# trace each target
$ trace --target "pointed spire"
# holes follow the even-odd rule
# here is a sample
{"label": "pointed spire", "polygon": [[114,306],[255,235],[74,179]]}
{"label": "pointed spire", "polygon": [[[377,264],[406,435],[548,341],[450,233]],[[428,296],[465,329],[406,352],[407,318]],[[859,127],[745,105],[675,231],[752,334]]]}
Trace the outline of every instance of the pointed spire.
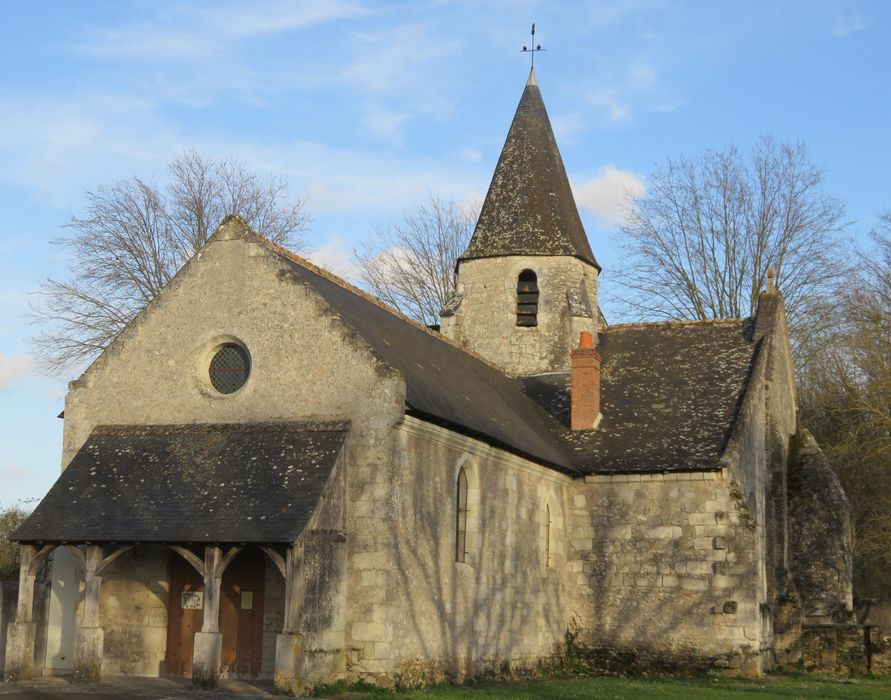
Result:
{"label": "pointed spire", "polygon": [[601,269],[592,252],[577,210],[565,169],[537,83],[535,73],[532,69],[510,128],[470,243],[460,260],[513,255],[544,256],[575,256]]}

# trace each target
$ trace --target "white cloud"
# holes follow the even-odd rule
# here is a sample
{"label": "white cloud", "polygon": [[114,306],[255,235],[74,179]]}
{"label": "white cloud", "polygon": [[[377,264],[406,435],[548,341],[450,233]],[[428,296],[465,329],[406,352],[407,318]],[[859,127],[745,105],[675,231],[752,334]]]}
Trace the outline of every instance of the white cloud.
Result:
{"label": "white cloud", "polygon": [[385,109],[375,106],[368,106],[363,111],[363,122],[370,132],[382,140],[401,146],[403,141],[401,129],[411,115],[405,112],[399,112]]}
{"label": "white cloud", "polygon": [[869,25],[861,13],[857,12],[851,17],[844,17],[839,12],[836,16],[833,28],[833,34],[837,37],[845,37],[853,33],[869,29]]}
{"label": "white cloud", "polygon": [[582,115],[578,113],[570,113],[554,116],[550,121],[558,143],[575,143],[574,135],[585,130],[586,125]]}
{"label": "white cloud", "polygon": [[618,169],[612,165],[607,165],[600,169],[596,176],[573,187],[575,199],[579,206],[591,212],[610,224],[617,225],[623,223],[627,215],[627,201],[629,196],[634,197],[642,196],[647,191],[641,177],[630,171]]}
{"label": "white cloud", "polygon": [[10,386],[15,382],[33,371],[35,367],[35,363],[33,359],[25,355],[7,355],[0,352],[0,389],[6,388]]}
{"label": "white cloud", "polygon": [[223,55],[231,50],[231,41],[297,30],[336,20],[361,16],[369,13],[360,3],[332,0],[322,3],[311,0],[269,0],[243,5],[212,3],[202,6],[183,5],[172,11],[168,7],[151,21],[115,27],[87,27],[81,33],[82,41],[74,47],[87,54],[157,62],[187,59],[203,59]]}
{"label": "white cloud", "polygon": [[688,103],[684,100],[674,100],[658,104],[650,109],[654,112],[661,112],[665,113],[672,112],[683,107]]}
{"label": "white cloud", "polygon": [[359,277],[359,270],[353,261],[351,253],[344,242],[339,236],[330,239],[319,248],[310,253],[306,257],[315,264],[349,281],[356,281]]}
{"label": "white cloud", "polygon": [[589,96],[588,101],[593,105],[604,110],[606,117],[608,123],[617,123],[625,120],[630,117],[630,110],[627,104],[618,91],[610,89],[605,89],[594,93]]}
{"label": "white cloud", "polygon": [[77,98],[57,99],[45,97],[15,96],[0,100],[0,180],[34,191],[46,204],[68,210],[82,200],[84,189],[113,178],[129,176],[133,172],[163,172],[164,163],[184,147],[187,142],[178,137],[173,129],[156,116],[151,102],[143,99],[106,95],[85,95]]}
{"label": "white cloud", "polygon": [[399,26],[382,32],[353,34],[358,45],[355,60],[340,72],[339,80],[353,87],[366,91],[386,93],[402,93],[408,85],[425,85],[430,77],[421,68],[435,59],[452,54],[461,49],[456,41],[445,40],[440,36],[433,36],[425,26],[417,24]]}
{"label": "white cloud", "polygon": [[22,479],[31,476],[31,471],[14,465],[6,465],[0,468],[0,479]]}

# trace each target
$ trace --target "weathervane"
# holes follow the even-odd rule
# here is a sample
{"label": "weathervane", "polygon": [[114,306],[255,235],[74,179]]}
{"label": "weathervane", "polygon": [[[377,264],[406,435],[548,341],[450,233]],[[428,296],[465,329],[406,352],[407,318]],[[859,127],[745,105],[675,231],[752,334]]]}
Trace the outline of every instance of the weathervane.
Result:
{"label": "weathervane", "polygon": [[523,46],[522,52],[527,52],[531,54],[531,66],[534,70],[534,54],[537,52],[544,51],[547,49],[542,49],[541,45],[535,45],[535,23],[533,23],[531,28],[532,46],[531,48],[527,48],[527,46]]}

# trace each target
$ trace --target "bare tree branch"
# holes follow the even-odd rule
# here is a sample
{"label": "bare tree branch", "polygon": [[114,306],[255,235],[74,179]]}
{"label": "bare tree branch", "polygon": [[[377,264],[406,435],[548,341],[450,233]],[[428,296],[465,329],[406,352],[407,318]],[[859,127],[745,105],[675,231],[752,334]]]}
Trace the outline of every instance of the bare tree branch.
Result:
{"label": "bare tree branch", "polygon": [[619,239],[625,254],[624,264],[616,271],[620,300],[628,313],[651,320],[689,318],[705,319],[746,316],[752,313],[760,291],[764,288],[767,268],[773,268],[785,297],[791,332],[796,345],[832,321],[817,313],[848,268],[839,252],[837,237],[845,228],[843,203],[823,193],[824,173],[811,162],[804,144],[778,143],[769,135],[759,141],[746,161],[735,147],[706,152],[694,159],[670,159],[650,176],[648,193],[629,202],[629,219]]}
{"label": "bare tree branch", "polygon": [[855,252],[856,267],[847,283],[840,288],[833,305],[833,325],[809,346],[799,381],[799,397],[802,417],[831,458],[851,503],[854,532],[855,589],[860,597],[888,597],[891,593],[891,299],[891,215],[885,215],[871,237],[871,250]]}
{"label": "bare tree branch", "polygon": [[228,214],[236,213],[275,243],[302,248],[301,233],[307,225],[304,201],[289,199],[286,182],[276,178],[261,178],[237,160],[216,161],[191,149],[169,164],[169,182],[164,189],[134,176],[87,193],[86,213],[81,217],[72,217],[68,227],[73,233],[53,241],[70,255],[72,272],[68,280],[45,279],[31,307],[31,320],[40,327],[33,340],[35,352],[45,370],[62,374],[95,358],[145,305],[150,302],[193,254],[206,242],[216,225]]}
{"label": "bare tree branch", "polygon": [[372,240],[353,253],[361,278],[375,296],[409,316],[425,324],[438,324],[439,313],[454,291],[454,273],[457,257],[467,248],[477,213],[472,210],[462,210],[455,202],[441,199],[438,195],[431,195],[426,203],[419,205],[414,212],[405,214],[403,221],[384,230],[378,230]]}

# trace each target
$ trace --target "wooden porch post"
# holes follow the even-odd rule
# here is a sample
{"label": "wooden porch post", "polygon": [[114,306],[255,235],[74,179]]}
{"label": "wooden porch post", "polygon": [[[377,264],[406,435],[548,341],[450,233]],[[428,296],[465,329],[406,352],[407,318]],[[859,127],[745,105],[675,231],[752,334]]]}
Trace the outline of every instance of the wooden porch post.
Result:
{"label": "wooden porch post", "polygon": [[74,681],[81,683],[95,683],[101,681],[101,666],[104,648],[104,631],[101,626],[100,613],[101,587],[102,574],[116,559],[136,545],[118,546],[110,555],[105,556],[102,545],[87,545],[85,552],[78,547],[69,546],[83,569],[85,585],[83,613],[75,634],[74,666]]}
{"label": "wooden porch post", "polygon": [[301,677],[303,644],[304,638],[300,631],[300,615],[302,608],[305,586],[305,578],[303,574],[303,549],[301,545],[292,545],[287,548],[284,556],[273,547],[262,547],[285,579],[283,631],[276,637],[276,651],[274,671],[274,678],[276,689],[286,693],[298,693],[304,689]]}
{"label": "wooden porch post", "polygon": [[204,578],[204,609],[202,631],[195,634],[192,669],[192,679],[195,684],[206,687],[213,687],[217,685],[220,669],[222,645],[222,635],[219,630],[219,611],[221,591],[221,579],[227,567],[243,548],[238,546],[232,546],[224,555],[220,545],[209,545],[205,547],[203,561],[189,549],[181,546],[170,546],[173,550],[185,558]]}
{"label": "wooden porch post", "polygon": [[35,638],[35,624],[33,620],[34,589],[37,573],[46,556],[54,549],[54,545],[46,545],[39,550],[33,545],[25,544],[20,547],[20,564],[18,597],[15,622],[8,626],[4,678],[8,682],[32,679],[33,669]]}

